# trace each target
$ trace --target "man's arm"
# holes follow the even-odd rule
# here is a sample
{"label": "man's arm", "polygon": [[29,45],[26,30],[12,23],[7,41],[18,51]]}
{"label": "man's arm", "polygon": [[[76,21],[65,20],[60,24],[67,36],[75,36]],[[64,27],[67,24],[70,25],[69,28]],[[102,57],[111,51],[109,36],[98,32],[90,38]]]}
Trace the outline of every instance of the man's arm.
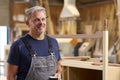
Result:
{"label": "man's arm", "polygon": [[57,63],[57,71],[55,75],[57,78],[58,76],[58,80],[62,80],[61,79],[62,68],[61,65],[61,61],[60,59]]}
{"label": "man's arm", "polygon": [[61,61],[60,59],[57,64],[58,69],[57,67],[57,73],[61,73],[60,74],[62,73]]}
{"label": "man's arm", "polygon": [[7,66],[7,80],[15,80],[16,74],[18,70],[18,66],[11,64],[8,63]]}

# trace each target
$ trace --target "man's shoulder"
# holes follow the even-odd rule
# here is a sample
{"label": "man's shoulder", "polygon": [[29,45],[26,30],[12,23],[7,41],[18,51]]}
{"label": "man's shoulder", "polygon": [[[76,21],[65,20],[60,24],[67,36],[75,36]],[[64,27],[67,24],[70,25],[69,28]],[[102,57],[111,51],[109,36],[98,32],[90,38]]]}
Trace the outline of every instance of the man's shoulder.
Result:
{"label": "man's shoulder", "polygon": [[15,44],[19,44],[21,41],[19,37],[18,39],[17,39],[12,43]]}
{"label": "man's shoulder", "polygon": [[53,43],[58,43],[56,39],[56,38],[53,37],[48,35],[49,36],[47,36],[49,40]]}
{"label": "man's shoulder", "polygon": [[51,40],[55,40],[57,39],[49,35],[45,35]]}
{"label": "man's shoulder", "polygon": [[24,37],[26,38],[26,36],[23,36],[15,40],[14,41],[12,44],[14,46],[18,46],[22,44],[23,43],[21,38],[25,38]]}

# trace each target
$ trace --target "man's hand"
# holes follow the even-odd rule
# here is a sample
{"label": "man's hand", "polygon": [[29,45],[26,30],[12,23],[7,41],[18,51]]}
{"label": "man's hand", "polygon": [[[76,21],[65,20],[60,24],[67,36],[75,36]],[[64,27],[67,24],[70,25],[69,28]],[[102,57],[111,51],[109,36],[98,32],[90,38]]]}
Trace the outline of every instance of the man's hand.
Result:
{"label": "man's hand", "polygon": [[61,80],[61,74],[60,73],[56,73],[55,76],[56,78],[57,76],[58,80]]}

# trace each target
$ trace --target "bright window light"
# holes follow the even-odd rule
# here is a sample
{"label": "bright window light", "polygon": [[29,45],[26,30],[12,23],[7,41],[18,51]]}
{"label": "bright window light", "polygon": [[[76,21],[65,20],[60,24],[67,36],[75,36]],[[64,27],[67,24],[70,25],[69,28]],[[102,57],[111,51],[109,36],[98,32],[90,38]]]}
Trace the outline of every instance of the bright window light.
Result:
{"label": "bright window light", "polygon": [[5,47],[7,44],[7,26],[0,26],[0,60],[4,60],[5,54]]}

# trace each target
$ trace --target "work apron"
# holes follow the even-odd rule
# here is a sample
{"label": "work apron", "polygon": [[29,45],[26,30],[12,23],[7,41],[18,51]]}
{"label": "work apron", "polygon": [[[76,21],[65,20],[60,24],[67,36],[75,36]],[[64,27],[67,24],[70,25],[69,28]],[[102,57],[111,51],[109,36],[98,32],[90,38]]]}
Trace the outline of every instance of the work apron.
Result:
{"label": "work apron", "polygon": [[56,61],[56,57],[52,54],[51,55],[42,57],[40,56],[33,56],[32,58],[31,65],[25,80],[49,80],[49,76],[51,76],[55,74],[57,69]]}

